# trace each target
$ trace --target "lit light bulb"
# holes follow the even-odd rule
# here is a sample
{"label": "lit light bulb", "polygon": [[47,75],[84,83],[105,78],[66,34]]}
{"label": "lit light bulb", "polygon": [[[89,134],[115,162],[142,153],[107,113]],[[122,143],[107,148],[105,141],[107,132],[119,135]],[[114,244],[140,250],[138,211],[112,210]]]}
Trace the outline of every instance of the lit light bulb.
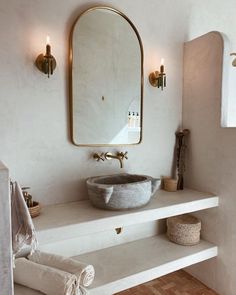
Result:
{"label": "lit light bulb", "polygon": [[47,36],[46,39],[46,45],[50,45],[50,36]]}
{"label": "lit light bulb", "polygon": [[161,62],[160,71],[162,73],[164,73],[164,58],[161,58]]}
{"label": "lit light bulb", "polygon": [[50,38],[48,35],[46,38],[46,54],[47,56],[51,56],[51,51]]}

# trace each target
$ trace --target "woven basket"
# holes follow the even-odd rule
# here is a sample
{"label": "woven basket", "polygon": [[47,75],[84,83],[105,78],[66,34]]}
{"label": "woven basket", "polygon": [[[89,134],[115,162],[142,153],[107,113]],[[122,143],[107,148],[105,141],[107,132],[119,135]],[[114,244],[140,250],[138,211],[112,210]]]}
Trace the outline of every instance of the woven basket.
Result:
{"label": "woven basket", "polygon": [[200,238],[201,222],[200,220],[193,216],[188,214],[167,218],[167,235],[170,240],[175,243],[186,246],[195,245],[199,243],[200,242]]}
{"label": "woven basket", "polygon": [[28,208],[29,211],[32,218],[36,217],[40,215],[40,208],[41,210],[40,205],[39,203],[34,201],[33,203],[33,207]]}

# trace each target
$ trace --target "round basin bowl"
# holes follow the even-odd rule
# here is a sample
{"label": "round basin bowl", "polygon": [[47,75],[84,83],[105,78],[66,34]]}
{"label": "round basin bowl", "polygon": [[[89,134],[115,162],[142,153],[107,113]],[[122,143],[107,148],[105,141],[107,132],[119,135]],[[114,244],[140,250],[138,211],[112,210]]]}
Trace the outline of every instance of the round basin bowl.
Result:
{"label": "round basin bowl", "polygon": [[113,210],[124,210],[133,209],[144,206],[149,202],[151,197],[160,187],[160,179],[153,178],[149,176],[143,175],[128,174],[121,174],[102,176],[92,177],[87,180],[87,185],[89,197],[91,201],[94,206],[102,209]]}

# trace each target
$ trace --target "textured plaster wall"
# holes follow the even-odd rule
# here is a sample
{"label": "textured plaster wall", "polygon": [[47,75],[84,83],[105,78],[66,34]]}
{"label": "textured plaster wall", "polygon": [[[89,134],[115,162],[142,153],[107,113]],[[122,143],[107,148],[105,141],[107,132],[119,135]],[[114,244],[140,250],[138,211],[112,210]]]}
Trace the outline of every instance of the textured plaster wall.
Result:
{"label": "textured plaster wall", "polygon": [[11,268],[12,264],[11,237],[11,231],[10,210],[10,206],[9,187],[8,182],[9,184],[9,172],[7,168],[3,165],[0,160],[0,197],[1,201],[0,206],[0,261],[1,268],[0,266],[0,277],[1,295],[11,295],[12,290],[13,288]]}
{"label": "textured plaster wall", "polygon": [[211,31],[218,31],[224,34],[225,41],[224,48],[224,67],[225,65],[223,80],[224,89],[223,90],[223,105],[221,121],[222,121],[222,126],[236,127],[236,90],[235,86],[236,74],[236,69],[231,66],[233,59],[234,61],[235,56],[230,56],[230,53],[236,52],[236,27],[235,8],[236,10],[235,0],[229,0],[225,1],[217,0],[209,0],[207,1],[192,1],[192,8],[190,16],[190,20],[188,30],[188,40],[190,40]]}
{"label": "textured plaster wall", "polygon": [[[174,134],[181,121],[182,111],[182,44],[185,39],[188,11],[188,2],[180,0],[173,10],[173,1],[141,0],[133,1],[117,0],[102,2],[74,0],[62,1],[53,0],[45,1],[37,0],[33,1],[27,0],[1,0],[0,5],[0,66],[0,159],[4,161],[9,168],[11,177],[23,185],[31,186],[33,197],[44,204],[65,202],[87,198],[86,188],[84,180],[89,176],[121,172],[117,161],[98,163],[91,159],[91,153],[105,151],[115,151],[115,148],[79,148],[71,144],[69,137],[68,80],[68,54],[69,32],[74,21],[79,14],[87,8],[96,5],[110,5],[124,12],[135,24],[141,36],[144,47],[144,121],[143,144],[136,146],[120,148],[129,152],[129,160],[125,162],[124,171],[149,174],[157,177],[170,174],[175,136]],[[34,63],[36,56],[45,50],[45,39],[47,34],[51,36],[52,51],[57,60],[58,65],[54,75],[49,79],[36,69]],[[168,87],[162,92],[150,86],[148,82],[148,73],[158,68],[162,57],[166,59],[166,69],[168,76]]]}
{"label": "textured plaster wall", "polygon": [[220,34],[214,32],[194,40],[185,44],[184,57],[184,83],[183,106],[183,126],[190,129],[191,133],[189,143],[186,172],[186,182],[187,186],[200,190],[213,192],[220,196],[220,204],[219,208],[203,211],[197,214],[202,221],[203,227],[202,235],[205,239],[214,243],[219,246],[219,256],[216,258],[197,265],[190,268],[190,272],[209,286],[216,290],[219,295],[234,295],[236,287],[235,277],[236,265],[235,247],[236,245],[236,230],[234,225],[236,221],[235,212],[235,208],[236,202],[235,198],[236,184],[235,180],[236,170],[236,161],[235,157],[236,145],[236,129],[220,128],[221,100],[222,66],[223,52],[223,40]]}
{"label": "textured plaster wall", "polygon": [[[220,128],[221,112],[221,90],[219,84],[221,81],[217,67],[220,67],[221,60],[217,58],[213,61],[210,57],[212,63],[209,68],[209,59],[205,59],[208,69],[203,64],[196,56],[194,69],[191,77],[186,77],[188,80],[195,77],[191,92],[187,92],[191,89],[184,82],[183,119],[184,126],[190,128],[191,132],[191,142],[189,158],[189,165],[187,175],[189,185],[198,189],[210,191],[217,193],[220,197],[220,205],[219,209],[205,211],[199,216],[203,219],[205,230],[204,234],[205,238],[214,242],[219,246],[219,255],[218,259],[203,263],[192,268],[194,275],[213,288],[221,295],[235,295],[236,285],[235,277],[236,273],[236,261],[235,250],[236,246],[235,213],[236,201],[235,197],[236,185],[236,160],[235,156],[236,146],[236,128]],[[236,6],[234,0],[228,0],[224,2],[217,0],[210,0],[206,1],[192,1],[193,6],[190,16],[190,21],[188,31],[188,41],[210,31],[220,31],[227,37],[232,51],[236,52],[236,25],[235,10]],[[212,44],[206,48],[211,58],[214,51],[214,47]],[[231,86],[235,88],[235,81]]]}

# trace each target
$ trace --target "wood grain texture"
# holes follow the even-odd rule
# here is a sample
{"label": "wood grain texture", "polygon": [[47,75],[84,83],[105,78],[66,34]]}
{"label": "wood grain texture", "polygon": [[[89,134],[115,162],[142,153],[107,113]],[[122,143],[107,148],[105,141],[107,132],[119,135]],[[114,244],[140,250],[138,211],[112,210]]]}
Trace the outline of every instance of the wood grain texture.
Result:
{"label": "wood grain texture", "polygon": [[115,295],[218,295],[217,293],[210,289],[202,283],[189,274],[182,270],[180,270],[175,272],[135,287],[118,293]]}

